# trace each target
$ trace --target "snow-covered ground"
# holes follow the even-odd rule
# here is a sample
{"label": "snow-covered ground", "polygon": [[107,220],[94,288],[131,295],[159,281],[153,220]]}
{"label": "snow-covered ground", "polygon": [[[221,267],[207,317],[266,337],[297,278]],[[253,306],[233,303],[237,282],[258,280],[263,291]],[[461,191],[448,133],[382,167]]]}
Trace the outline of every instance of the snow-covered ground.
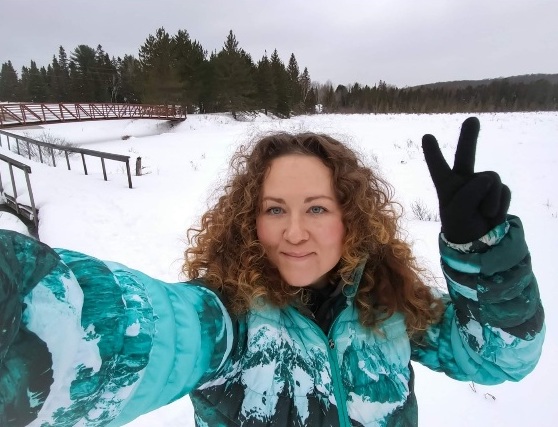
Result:
{"label": "snow-covered ground", "polygon": [[[67,171],[63,160],[56,169],[9,154],[32,166],[31,180],[39,212],[41,240],[54,247],[67,247],[104,259],[114,260],[166,281],[178,281],[187,230],[207,207],[226,175],[230,155],[238,145],[269,132],[280,131],[314,131],[331,134],[359,149],[370,164],[376,164],[395,189],[396,198],[405,209],[404,230],[421,262],[440,277],[437,248],[438,222],[415,219],[411,207],[417,201],[433,213],[437,212],[437,199],[419,146],[423,133],[432,133],[437,137],[448,160],[452,161],[463,114],[442,115],[319,115],[280,120],[259,117],[252,121],[236,122],[226,115],[194,115],[172,128],[162,121],[132,120],[60,124],[16,131],[31,137],[47,134],[87,148],[128,155],[134,168],[136,158],[141,156],[145,175],[132,177],[134,189],[128,189],[124,166],[107,160],[108,182],[103,181],[100,159],[87,158],[88,177],[84,175],[79,155],[72,158],[72,171]],[[546,113],[480,114],[481,130],[477,152],[476,170],[496,170],[512,191],[511,213],[519,215],[523,220],[547,316],[547,336],[541,361],[533,373],[521,382],[488,387],[458,382],[415,365],[420,422],[421,426],[555,426],[558,412],[554,397],[558,378],[558,335],[555,330],[558,320],[553,308],[558,302],[555,260],[558,236],[558,112]],[[185,398],[135,420],[128,426],[194,426],[191,403]],[[21,230],[21,226],[0,211],[0,225]],[[0,153],[7,153],[6,140],[3,136]],[[4,166],[0,166],[1,179],[8,177]]]}

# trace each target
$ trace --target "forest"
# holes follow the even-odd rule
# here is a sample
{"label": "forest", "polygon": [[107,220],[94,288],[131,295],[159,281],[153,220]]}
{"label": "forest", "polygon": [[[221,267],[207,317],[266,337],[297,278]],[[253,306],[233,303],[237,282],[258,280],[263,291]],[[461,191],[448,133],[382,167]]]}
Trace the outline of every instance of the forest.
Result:
{"label": "forest", "polygon": [[358,83],[333,85],[330,81],[323,83],[311,81],[309,69],[299,67],[295,54],[291,53],[288,63],[282,61],[276,49],[268,57],[267,52],[257,62],[241,47],[231,29],[221,50],[208,53],[198,41],[192,39],[186,30],[180,30],[173,36],[161,27],[147,37],[136,56],[112,57],[99,45],[95,48],[81,44],[68,54],[62,45],[48,66],[39,66],[33,60],[18,73],[10,61],[2,63],[0,74],[0,102],[13,102],[57,103],[64,102],[99,102],[180,105],[189,113],[231,112],[235,118],[240,114],[257,111],[282,117],[300,114],[323,113],[429,113],[474,112],[558,111],[558,79],[556,75],[535,75],[470,82],[452,82],[399,88],[382,80],[372,85]]}

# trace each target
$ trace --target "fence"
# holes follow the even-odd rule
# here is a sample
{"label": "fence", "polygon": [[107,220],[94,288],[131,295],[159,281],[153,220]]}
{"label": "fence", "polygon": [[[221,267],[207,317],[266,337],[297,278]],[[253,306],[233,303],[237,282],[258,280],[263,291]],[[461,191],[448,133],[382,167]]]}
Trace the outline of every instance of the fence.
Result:
{"label": "fence", "polygon": [[[29,159],[31,159],[31,151],[30,146],[31,144],[37,147],[40,162],[44,164],[44,157],[49,156],[52,160],[53,166],[56,166],[55,150],[64,152],[68,170],[71,170],[69,158],[69,153],[78,153],[81,155],[83,167],[85,175],[88,175],[87,167],[85,159],[85,156],[97,157],[101,159],[104,180],[108,181],[105,164],[105,159],[117,161],[125,163],[127,172],[128,182],[129,188],[132,188],[131,172],[130,167],[130,156],[121,155],[98,151],[74,147],[60,145],[39,141],[26,137],[0,130],[0,148],[2,145],[2,136],[6,137],[8,150],[14,151],[12,148],[13,143],[10,143],[10,138],[15,139],[15,147],[18,154],[22,156],[21,144],[25,143],[25,147],[28,154]],[[42,152],[44,147],[45,153]]]}
{"label": "fence", "polygon": [[[12,191],[12,195],[7,194],[4,187],[1,174],[0,175],[0,193],[4,196],[6,203],[20,215],[23,215],[34,222],[36,229],[38,226],[38,211],[36,208],[30,181],[29,176],[31,172],[31,167],[16,160],[0,154],[0,160],[8,164],[8,167],[11,181]],[[18,191],[15,180],[14,171],[14,167],[20,170],[24,173],[27,187],[27,191],[29,198],[30,206],[27,205],[18,201]]]}

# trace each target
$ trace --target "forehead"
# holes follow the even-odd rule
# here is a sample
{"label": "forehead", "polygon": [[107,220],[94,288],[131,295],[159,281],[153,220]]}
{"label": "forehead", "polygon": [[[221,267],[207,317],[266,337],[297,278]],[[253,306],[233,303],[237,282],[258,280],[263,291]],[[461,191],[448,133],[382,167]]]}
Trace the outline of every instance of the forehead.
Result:
{"label": "forehead", "polygon": [[272,161],[264,179],[262,191],[265,195],[270,192],[302,193],[315,192],[325,193],[330,196],[333,192],[332,174],[331,171],[318,157],[309,155],[299,154],[290,154],[276,158]]}

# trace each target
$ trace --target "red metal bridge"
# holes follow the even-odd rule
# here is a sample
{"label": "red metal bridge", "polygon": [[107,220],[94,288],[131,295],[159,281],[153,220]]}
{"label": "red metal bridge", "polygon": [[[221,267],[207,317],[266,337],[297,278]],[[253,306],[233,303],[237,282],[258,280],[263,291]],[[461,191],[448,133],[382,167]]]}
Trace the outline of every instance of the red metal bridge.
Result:
{"label": "red metal bridge", "polygon": [[136,118],[181,121],[186,118],[186,111],[182,108],[177,106],[134,104],[90,103],[62,103],[58,104],[44,103],[9,103],[0,105],[0,127],[4,128],[31,125],[80,121],[123,119],[132,119]]}

